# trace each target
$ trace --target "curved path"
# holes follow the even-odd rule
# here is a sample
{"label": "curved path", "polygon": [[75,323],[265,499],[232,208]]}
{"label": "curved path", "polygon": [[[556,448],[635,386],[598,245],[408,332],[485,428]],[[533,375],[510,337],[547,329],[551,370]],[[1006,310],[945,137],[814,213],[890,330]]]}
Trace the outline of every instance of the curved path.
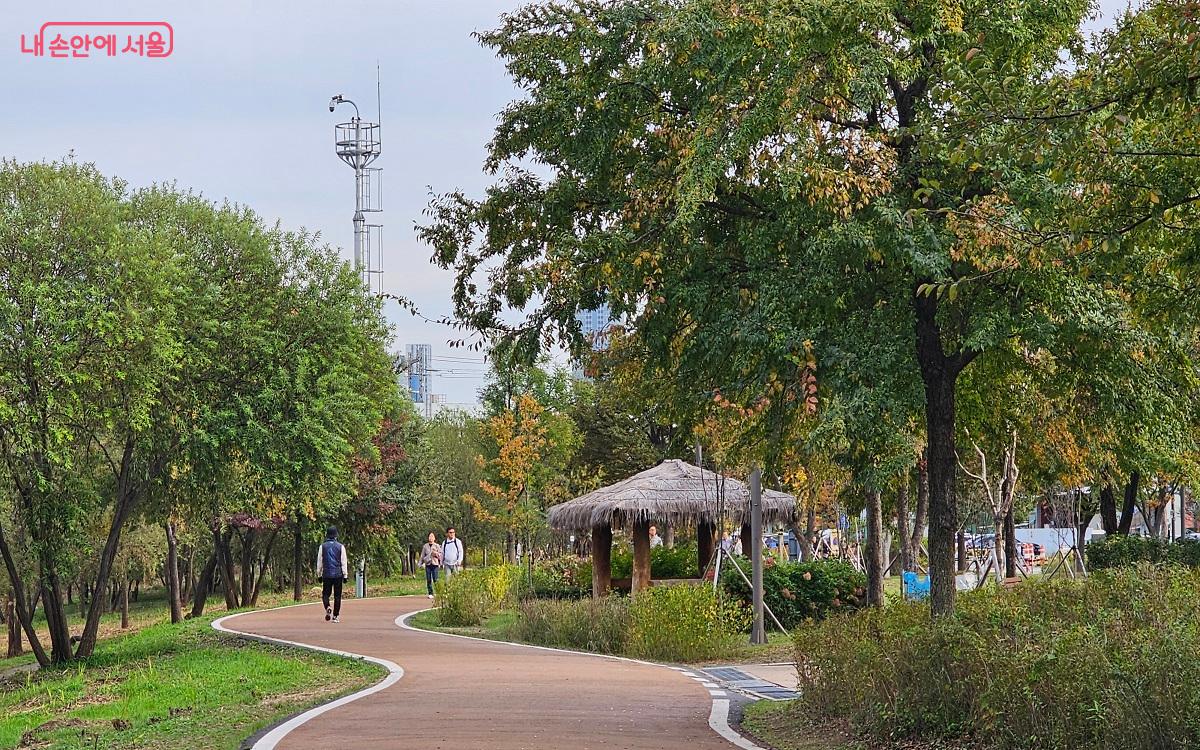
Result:
{"label": "curved path", "polygon": [[294,727],[276,745],[261,742],[255,748],[277,747],[283,750],[421,747],[435,749],[554,750],[561,747],[576,750],[728,750],[736,745],[749,749],[756,746],[729,731],[725,723],[726,701],[688,673],[658,665],[458,637],[404,628],[398,620],[431,604],[422,596],[344,601],[341,624],[326,623],[320,605],[305,605],[236,615],[213,624],[229,631],[361,655],[399,665],[383,688],[336,706]]}

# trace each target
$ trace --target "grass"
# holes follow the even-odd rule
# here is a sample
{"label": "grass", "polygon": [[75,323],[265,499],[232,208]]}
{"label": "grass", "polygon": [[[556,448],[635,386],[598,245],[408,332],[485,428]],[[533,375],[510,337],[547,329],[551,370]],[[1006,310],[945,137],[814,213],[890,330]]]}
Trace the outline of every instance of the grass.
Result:
{"label": "grass", "polygon": [[[102,614],[98,636],[100,642],[134,633],[151,626],[169,622],[169,613],[165,591],[160,588],[143,590],[138,600],[129,602],[130,627],[124,631],[120,627],[120,612]],[[424,577],[395,576],[390,578],[368,581],[368,597],[425,594]],[[264,609],[293,603],[292,592],[289,588],[283,592],[265,591],[260,593],[258,609]],[[16,667],[34,662],[29,645],[23,638],[25,654],[13,659],[0,659],[0,677]],[[78,602],[67,607],[68,626],[73,635],[82,632],[83,623]],[[49,651],[50,645],[43,612],[40,606],[34,621],[43,645]],[[223,595],[208,598],[205,613],[214,615],[226,613]],[[303,602],[314,602],[320,600],[320,586],[309,586],[303,589]],[[353,584],[346,587],[346,598],[353,598]],[[191,611],[191,602],[185,602],[184,615]],[[0,648],[4,635],[0,632]]]}
{"label": "grass", "polygon": [[861,750],[862,746],[832,729],[815,725],[801,713],[798,701],[774,701],[762,700],[745,706],[740,728],[775,750]]}
{"label": "grass", "polygon": [[183,747],[236,748],[244,738],[286,715],[376,682],[384,672],[373,664],[306,651],[251,642],[216,633],[210,626],[211,618],[205,617],[176,626],[165,624],[151,625],[126,636],[104,640],[91,659],[64,669],[46,669],[0,681],[0,748],[51,747],[67,750],[102,748],[158,749]]}

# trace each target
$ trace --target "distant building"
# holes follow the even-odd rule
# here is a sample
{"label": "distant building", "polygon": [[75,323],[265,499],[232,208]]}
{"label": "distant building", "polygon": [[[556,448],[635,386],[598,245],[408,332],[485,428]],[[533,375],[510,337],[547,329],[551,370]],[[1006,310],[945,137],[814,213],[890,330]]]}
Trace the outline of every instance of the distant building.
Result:
{"label": "distant building", "polygon": [[[607,348],[610,328],[612,324],[610,307],[605,303],[597,308],[578,312],[575,317],[580,323],[582,335],[590,344],[592,351],[599,351]],[[588,375],[585,361],[576,360],[572,364],[572,376],[578,379],[585,379]]]}
{"label": "distant building", "polygon": [[427,413],[431,402],[432,345],[427,344],[408,344],[406,353],[409,362],[408,375],[408,385],[411,397],[414,403],[423,404]]}

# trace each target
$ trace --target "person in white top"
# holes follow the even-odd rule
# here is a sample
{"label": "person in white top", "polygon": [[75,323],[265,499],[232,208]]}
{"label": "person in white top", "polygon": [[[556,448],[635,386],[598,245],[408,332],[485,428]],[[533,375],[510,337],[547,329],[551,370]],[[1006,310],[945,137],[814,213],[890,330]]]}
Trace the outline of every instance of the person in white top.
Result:
{"label": "person in white top", "polygon": [[449,527],[446,532],[446,538],[442,545],[442,568],[447,579],[461,570],[465,561],[465,553],[462,541],[456,537],[456,533],[454,527]]}
{"label": "person in white top", "polygon": [[658,535],[656,526],[649,526],[650,548],[658,547],[663,545],[663,539]]}

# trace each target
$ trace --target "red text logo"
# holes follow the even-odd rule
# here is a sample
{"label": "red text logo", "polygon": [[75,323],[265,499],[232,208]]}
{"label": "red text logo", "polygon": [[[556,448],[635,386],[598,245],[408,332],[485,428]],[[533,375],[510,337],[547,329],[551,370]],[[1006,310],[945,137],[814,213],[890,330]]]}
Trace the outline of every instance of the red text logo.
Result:
{"label": "red text logo", "polygon": [[45,22],[37,33],[28,38],[25,34],[21,35],[21,53],[35,56],[68,59],[73,58],[131,56],[158,58],[171,56],[174,46],[174,33],[171,24],[161,21],[127,22],[107,21],[68,22]]}

